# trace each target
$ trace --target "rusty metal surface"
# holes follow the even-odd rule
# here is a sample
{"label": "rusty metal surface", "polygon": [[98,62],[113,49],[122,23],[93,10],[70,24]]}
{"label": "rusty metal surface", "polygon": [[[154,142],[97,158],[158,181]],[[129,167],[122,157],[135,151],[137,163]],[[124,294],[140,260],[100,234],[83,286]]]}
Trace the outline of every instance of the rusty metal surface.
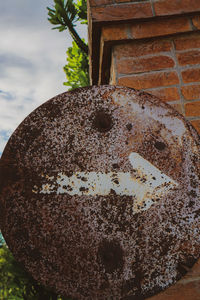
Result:
{"label": "rusty metal surface", "polygon": [[12,135],[3,153],[0,163],[0,226],[7,243],[15,256],[38,281],[73,299],[124,299],[143,299],[155,294],[171,285],[184,275],[200,256],[200,239],[199,164],[200,152],[198,135],[192,127],[176,112],[169,106],[150,95],[122,87],[104,86],[94,87],[77,90],[59,95],[45,103],[28,116]]}

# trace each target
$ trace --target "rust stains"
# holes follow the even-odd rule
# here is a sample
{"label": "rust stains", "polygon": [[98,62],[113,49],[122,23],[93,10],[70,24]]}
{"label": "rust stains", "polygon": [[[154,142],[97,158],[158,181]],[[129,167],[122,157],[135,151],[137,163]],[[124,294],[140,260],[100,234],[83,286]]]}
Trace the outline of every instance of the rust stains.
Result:
{"label": "rust stains", "polygon": [[35,279],[53,289],[58,293],[78,300],[131,299],[144,299],[165,289],[181,278],[200,256],[200,203],[199,199],[200,173],[200,144],[198,135],[188,122],[168,105],[148,94],[124,87],[104,86],[94,86],[61,94],[43,104],[28,116],[15,131],[4,150],[0,163],[0,227],[9,247],[17,259],[22,262]]}

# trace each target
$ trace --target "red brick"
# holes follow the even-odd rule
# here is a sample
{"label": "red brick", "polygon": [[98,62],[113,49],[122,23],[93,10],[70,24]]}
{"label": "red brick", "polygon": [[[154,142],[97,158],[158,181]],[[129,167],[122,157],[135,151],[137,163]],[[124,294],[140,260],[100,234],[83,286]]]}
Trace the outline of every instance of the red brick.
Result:
{"label": "red brick", "polygon": [[199,288],[200,282],[198,278],[195,278],[197,279],[193,281],[189,279],[188,280],[187,282],[178,281],[176,284],[166,289],[165,291],[158,294],[148,299],[151,300],[196,300],[200,299],[200,295]]}
{"label": "red brick", "polygon": [[152,17],[152,11],[150,3],[129,3],[131,4],[112,5],[101,7],[91,7],[91,14],[93,22],[115,21],[126,20],[144,18]]}
{"label": "red brick", "polygon": [[121,60],[117,62],[117,67],[118,73],[123,74],[139,73],[144,72],[158,70],[160,70],[174,67],[175,63],[174,63],[173,59],[168,56],[163,56],[159,55],[161,56],[154,56],[146,58],[136,59],[127,59]]}
{"label": "red brick", "polygon": [[193,25],[198,29],[200,29],[200,16],[196,16],[192,18]]}
{"label": "red brick", "polygon": [[148,299],[151,300],[195,300],[200,299],[200,292],[199,288],[200,284],[200,260],[198,260],[189,272],[180,280],[175,284],[168,288],[162,292]]}
{"label": "red brick", "polygon": [[[192,85],[190,86],[183,86],[181,89],[183,95],[186,100],[190,100],[199,99],[200,101],[200,85]],[[199,114],[200,116],[200,112],[199,110]]]}
{"label": "red brick", "polygon": [[104,41],[112,41],[119,40],[128,39],[128,35],[127,32],[128,26],[126,25],[120,24],[122,25],[112,25],[108,27],[109,26],[103,27],[102,26],[101,39]]}
{"label": "red brick", "polygon": [[96,6],[106,5],[113,4],[113,0],[89,0],[89,3],[91,7]]}
{"label": "red brick", "polygon": [[156,73],[151,73],[140,75],[135,75],[122,77],[118,79],[118,84],[129,87],[139,89],[147,89],[157,87],[174,85],[179,83],[179,80],[176,72],[154,72]]}
{"label": "red brick", "polygon": [[180,98],[179,92],[177,88],[173,87],[171,88],[165,88],[149,90],[147,92],[157,97],[162,100],[167,102],[172,101],[179,100]]}
{"label": "red brick", "polygon": [[196,82],[200,82],[200,69],[189,69],[182,71],[182,76],[184,84],[185,83]]}
{"label": "red brick", "polygon": [[139,1],[126,0],[115,0],[116,3],[129,2],[137,2]]}
{"label": "red brick", "polygon": [[183,114],[183,112],[182,105],[179,103],[175,104],[170,104],[175,110],[182,114]]}
{"label": "red brick", "polygon": [[115,54],[118,59],[129,57],[136,57],[151,54],[155,54],[161,52],[166,52],[171,50],[172,46],[171,41],[163,40],[153,40],[155,41],[150,41],[146,42],[136,41],[129,43],[115,46],[114,51]]}
{"label": "red brick", "polygon": [[198,101],[196,102],[186,103],[185,106],[185,112],[186,116],[195,116],[193,117],[198,116],[196,117],[200,116],[200,101]]}
{"label": "red brick", "polygon": [[154,7],[156,15],[164,15],[181,14],[189,12],[195,12],[199,10],[200,10],[200,1],[198,0],[159,0],[154,3]]}
{"label": "red brick", "polygon": [[158,36],[162,36],[176,33],[183,32],[191,31],[191,27],[188,19],[184,17],[180,17],[182,18],[171,18],[146,22],[138,23],[131,26],[131,30],[133,38],[144,38]]}
{"label": "red brick", "polygon": [[191,121],[190,121],[193,126],[197,131],[200,135],[200,120],[193,120]]}
{"label": "red brick", "polygon": [[193,50],[186,52],[182,53],[178,53],[177,55],[178,61],[181,66],[189,65],[198,64],[200,63],[200,50]]}
{"label": "red brick", "polygon": [[175,47],[176,50],[185,50],[193,48],[200,48],[200,33],[198,32],[196,33],[192,33],[189,35],[185,37],[181,37],[177,39],[174,39]]}

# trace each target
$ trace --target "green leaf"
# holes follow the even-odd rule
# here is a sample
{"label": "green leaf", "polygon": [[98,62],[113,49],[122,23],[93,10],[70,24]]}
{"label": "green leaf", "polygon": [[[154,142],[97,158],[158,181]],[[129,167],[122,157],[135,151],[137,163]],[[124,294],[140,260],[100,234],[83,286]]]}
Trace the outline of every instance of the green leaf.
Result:
{"label": "green leaf", "polygon": [[88,86],[89,84],[89,71],[88,56],[79,48],[75,42],[72,42],[72,47],[68,48],[67,53],[67,63],[63,68],[66,75],[67,81],[63,83],[65,86],[69,86],[72,89],[80,87]]}

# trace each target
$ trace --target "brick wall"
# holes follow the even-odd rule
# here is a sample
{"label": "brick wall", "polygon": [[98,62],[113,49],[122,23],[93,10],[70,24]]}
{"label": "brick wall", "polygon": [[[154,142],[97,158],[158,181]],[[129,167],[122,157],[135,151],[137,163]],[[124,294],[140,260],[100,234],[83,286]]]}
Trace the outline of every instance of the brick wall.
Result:
{"label": "brick wall", "polygon": [[[171,16],[185,16],[198,14],[200,11],[200,0],[87,0],[88,2],[89,39],[90,59],[90,68],[91,84],[98,84],[98,78],[100,55],[100,50],[101,31],[103,26],[107,25],[126,24],[131,23],[135,21],[148,20],[154,20],[160,18],[165,18]],[[194,28],[199,28],[199,23],[198,25],[193,24]]]}
{"label": "brick wall", "polygon": [[177,15],[179,14],[195,12],[200,10],[200,0],[90,0],[89,4],[91,11],[91,17],[94,22],[107,21],[113,21],[138,19],[151,17],[158,16],[162,16]]}
{"label": "brick wall", "polygon": [[188,118],[196,129],[200,132],[200,32],[185,34],[178,36],[172,36],[164,38],[144,40],[137,41],[119,45],[113,46],[112,56],[110,84],[122,85],[143,90],[157,96],[163,100],[174,106],[177,110]]}
{"label": "brick wall", "polygon": [[90,15],[89,22],[93,26],[92,33],[89,29],[91,39],[89,39],[90,49],[91,82],[94,84],[107,84],[107,83],[132,87],[136,89],[140,89],[155,95],[167,102],[185,116],[200,133],[200,0],[164,0],[138,1],[110,0],[90,0]]}

